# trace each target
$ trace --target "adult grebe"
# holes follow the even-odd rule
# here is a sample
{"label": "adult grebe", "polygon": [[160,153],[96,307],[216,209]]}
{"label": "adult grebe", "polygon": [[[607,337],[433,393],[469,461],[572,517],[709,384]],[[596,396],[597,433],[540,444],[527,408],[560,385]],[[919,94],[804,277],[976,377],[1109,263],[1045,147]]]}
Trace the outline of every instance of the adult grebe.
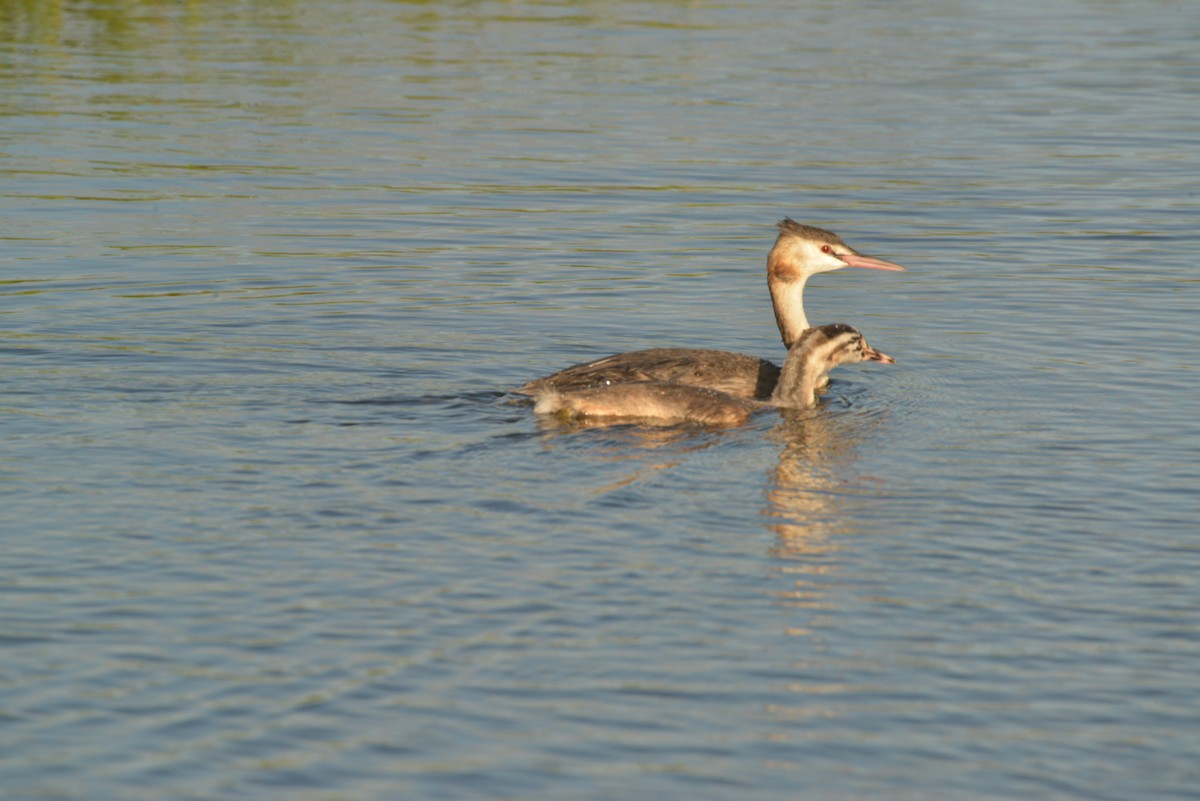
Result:
{"label": "adult grebe", "polygon": [[[546,384],[563,392],[634,381],[655,381],[704,387],[739,397],[764,399],[770,396],[779,378],[780,368],[771,362],[754,356],[719,350],[680,348],[657,348],[618,354],[594,361],[571,366],[544,378],[530,381],[515,391],[520,394],[532,395]],[[803,304],[803,291],[810,276],[849,267],[901,271],[905,268],[897,264],[858,253],[834,233],[785,218],[777,224],[779,235],[767,258],[767,278],[775,315],[783,343],[789,349],[809,326]]]}
{"label": "adult grebe", "polygon": [[739,397],[709,388],[653,380],[633,381],[577,389],[563,390],[544,380],[534,388],[535,412],[541,414],[557,414],[567,417],[625,419],[660,424],[691,422],[722,426],[742,425],[757,410],[771,406],[786,408],[808,408],[816,403],[816,392],[831,369],[842,364],[867,361],[895,364],[894,359],[870,347],[860,332],[847,324],[830,324],[806,330],[791,347],[776,386],[767,402]]}

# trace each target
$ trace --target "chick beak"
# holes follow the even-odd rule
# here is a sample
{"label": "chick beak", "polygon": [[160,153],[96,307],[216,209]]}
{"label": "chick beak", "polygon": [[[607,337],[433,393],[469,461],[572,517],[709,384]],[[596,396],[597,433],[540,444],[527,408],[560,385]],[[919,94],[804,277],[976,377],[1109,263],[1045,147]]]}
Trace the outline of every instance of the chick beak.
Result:
{"label": "chick beak", "polygon": [[862,343],[864,360],[869,361],[874,361],[886,364],[895,364],[896,362],[894,358],[869,346],[865,340]]}

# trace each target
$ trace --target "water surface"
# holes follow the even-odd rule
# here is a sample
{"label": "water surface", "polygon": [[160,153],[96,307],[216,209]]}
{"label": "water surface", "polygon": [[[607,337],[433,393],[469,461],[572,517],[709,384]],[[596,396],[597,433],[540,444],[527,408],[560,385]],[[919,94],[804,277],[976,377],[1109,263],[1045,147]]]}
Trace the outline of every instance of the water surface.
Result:
{"label": "water surface", "polygon": [[[956,798],[1190,799],[1200,783],[1200,590],[1196,240],[1200,18],[1184,3],[677,3],[122,3],[0,4],[0,427],[0,779],[11,798]],[[900,364],[840,369],[818,414],[762,414],[741,430],[567,429],[539,420],[508,390],[533,376],[614,351],[659,345],[717,347],[783,358],[762,277],[775,221],[785,215],[840,232],[851,245],[909,266],[904,275],[845,270],[810,283],[809,318],[853,323]]]}

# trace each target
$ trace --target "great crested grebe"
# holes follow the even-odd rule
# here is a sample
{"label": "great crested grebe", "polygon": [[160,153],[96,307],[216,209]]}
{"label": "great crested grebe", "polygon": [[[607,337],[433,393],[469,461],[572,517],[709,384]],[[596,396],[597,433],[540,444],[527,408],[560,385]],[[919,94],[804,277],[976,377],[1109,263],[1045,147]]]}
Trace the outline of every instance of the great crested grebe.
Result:
{"label": "great crested grebe", "polygon": [[[531,381],[516,390],[517,394],[533,395],[538,388],[548,385],[563,392],[634,381],[655,381],[709,388],[738,397],[764,399],[770,396],[779,378],[780,368],[770,361],[753,356],[728,351],[684,348],[656,348],[618,354],[590,362],[575,365],[543,378]],[[901,265],[858,253],[832,232],[784,218],[777,224],[779,235],[767,258],[767,278],[779,331],[785,347],[790,348],[809,327],[803,304],[803,291],[810,276],[849,267],[894,271],[905,271]]]}
{"label": "great crested grebe", "polygon": [[720,426],[740,426],[757,410],[772,406],[784,408],[806,408],[815,405],[817,391],[830,370],[841,364],[868,361],[895,364],[894,359],[870,347],[860,331],[840,322],[806,330],[790,348],[777,384],[767,402],[744,398],[709,388],[652,380],[635,381],[564,390],[545,380],[534,386],[535,412],[539,414],[557,414],[567,418],[610,418],[663,424],[689,422]]}

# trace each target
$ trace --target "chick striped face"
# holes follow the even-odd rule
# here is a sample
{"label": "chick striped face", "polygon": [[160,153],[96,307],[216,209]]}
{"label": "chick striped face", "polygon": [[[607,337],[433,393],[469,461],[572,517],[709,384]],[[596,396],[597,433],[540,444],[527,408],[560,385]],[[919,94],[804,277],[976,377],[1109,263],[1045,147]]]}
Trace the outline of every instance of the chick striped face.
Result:
{"label": "chick striped face", "polygon": [[860,332],[848,324],[838,323],[816,327],[806,332],[797,343],[797,346],[813,347],[830,366],[867,361],[875,361],[888,364],[895,364],[895,359],[871,347]]}

